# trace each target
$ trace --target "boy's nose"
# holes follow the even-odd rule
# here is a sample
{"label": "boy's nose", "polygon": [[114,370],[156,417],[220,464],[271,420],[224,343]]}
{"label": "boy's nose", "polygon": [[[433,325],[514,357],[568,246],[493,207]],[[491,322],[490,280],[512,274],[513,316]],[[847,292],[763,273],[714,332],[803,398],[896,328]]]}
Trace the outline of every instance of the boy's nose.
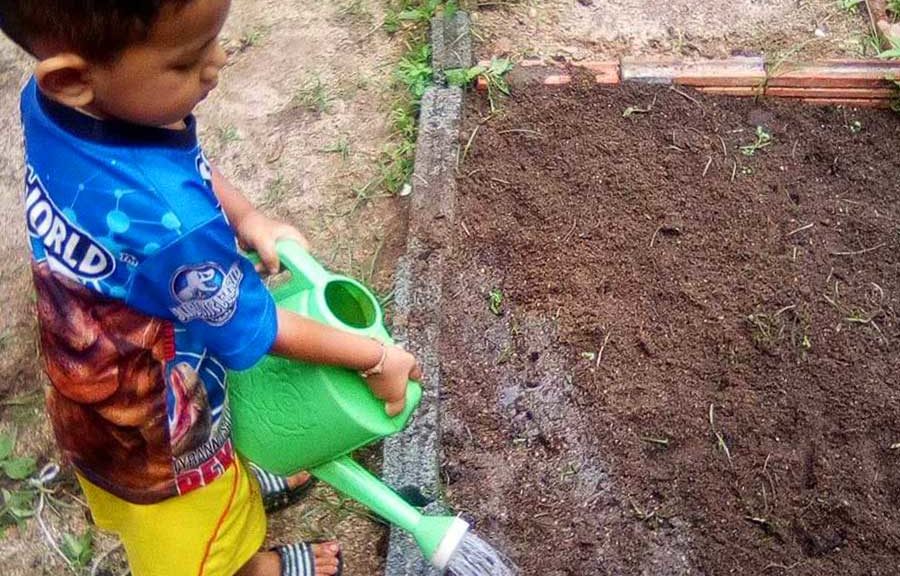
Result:
{"label": "boy's nose", "polygon": [[228,54],[225,49],[221,44],[217,44],[214,51],[212,56],[212,60],[211,64],[217,68],[217,71],[224,67],[227,63],[228,58]]}
{"label": "boy's nose", "polygon": [[204,83],[213,84],[217,82],[220,70],[226,65],[228,56],[222,45],[217,45],[208,63],[203,69],[201,78]]}

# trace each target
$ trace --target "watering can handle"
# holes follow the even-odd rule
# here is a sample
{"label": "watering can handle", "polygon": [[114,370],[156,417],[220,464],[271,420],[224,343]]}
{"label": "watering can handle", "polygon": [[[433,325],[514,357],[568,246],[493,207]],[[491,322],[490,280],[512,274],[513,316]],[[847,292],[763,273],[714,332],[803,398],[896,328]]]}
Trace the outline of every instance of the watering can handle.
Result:
{"label": "watering can handle", "polygon": [[[277,241],[276,248],[281,265],[290,272],[291,278],[287,285],[296,285],[301,289],[308,289],[318,285],[324,285],[331,275],[312,256],[309,252],[300,245],[297,241],[289,239]],[[261,260],[257,252],[250,252],[245,255],[252,263],[259,264]]]}

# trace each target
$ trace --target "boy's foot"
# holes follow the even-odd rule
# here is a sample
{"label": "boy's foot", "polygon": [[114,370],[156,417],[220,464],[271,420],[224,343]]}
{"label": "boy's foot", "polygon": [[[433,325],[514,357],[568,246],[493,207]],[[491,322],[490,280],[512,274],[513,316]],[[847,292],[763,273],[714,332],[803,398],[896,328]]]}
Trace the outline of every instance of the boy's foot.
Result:
{"label": "boy's foot", "polygon": [[283,509],[296,503],[304,497],[314,485],[316,481],[308,472],[303,472],[287,477],[279,476],[263,470],[251,462],[249,467],[259,483],[266,512],[271,513]]}
{"label": "boy's foot", "polygon": [[308,543],[301,543],[274,548],[281,558],[281,576],[341,576],[343,567],[341,552],[338,544],[334,542],[312,544]]}

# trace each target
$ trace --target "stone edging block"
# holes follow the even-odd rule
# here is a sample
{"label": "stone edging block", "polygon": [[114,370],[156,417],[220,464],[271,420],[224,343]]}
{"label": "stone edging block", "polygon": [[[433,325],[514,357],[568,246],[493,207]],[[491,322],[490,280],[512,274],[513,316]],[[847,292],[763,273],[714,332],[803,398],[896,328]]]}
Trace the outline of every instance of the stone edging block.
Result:
{"label": "stone edging block", "polygon": [[[463,98],[462,89],[457,87],[443,88],[435,87],[428,90],[422,99],[406,255],[402,258],[395,284],[394,337],[417,356],[425,374],[423,402],[407,430],[384,441],[383,476],[386,482],[404,495],[422,503],[431,502],[426,511],[440,513],[440,411],[439,406],[441,378],[438,353],[440,332],[444,261],[455,204],[456,178],[455,172]],[[385,576],[430,576],[438,574],[424,558],[413,540],[400,529],[391,527]]]}

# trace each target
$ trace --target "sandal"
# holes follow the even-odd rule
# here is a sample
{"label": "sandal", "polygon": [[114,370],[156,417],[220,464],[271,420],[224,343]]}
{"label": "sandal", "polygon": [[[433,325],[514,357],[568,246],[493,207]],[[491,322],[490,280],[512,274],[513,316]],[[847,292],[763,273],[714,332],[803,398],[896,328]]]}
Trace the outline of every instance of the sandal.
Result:
{"label": "sandal", "polygon": [[[281,559],[281,576],[315,576],[315,556],[312,548],[312,544],[319,544],[319,542],[312,543],[301,543],[273,548],[272,550],[278,553]],[[342,552],[338,552],[337,556],[338,564],[335,576],[342,576],[343,568]]]}
{"label": "sandal", "polygon": [[273,513],[293,505],[305,497],[316,483],[316,479],[311,476],[306,482],[292,489],[288,485],[286,478],[263,470],[253,463],[249,463],[249,468],[259,483],[265,511],[269,513]]}

